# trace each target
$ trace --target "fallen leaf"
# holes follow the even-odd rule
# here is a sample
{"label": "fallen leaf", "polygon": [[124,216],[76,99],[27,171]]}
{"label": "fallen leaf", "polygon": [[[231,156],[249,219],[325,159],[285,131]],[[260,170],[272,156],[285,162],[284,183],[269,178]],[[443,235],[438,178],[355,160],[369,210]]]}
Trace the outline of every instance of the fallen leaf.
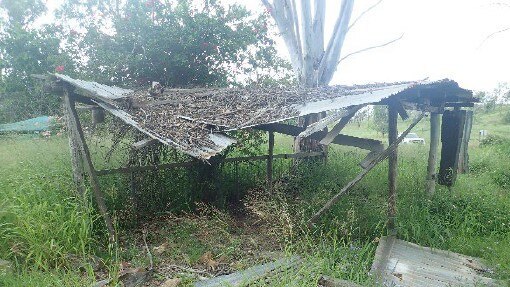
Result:
{"label": "fallen leaf", "polygon": [[213,258],[212,252],[208,251],[201,256],[199,261],[206,266],[208,270],[214,270],[219,266],[219,262],[215,261]]}
{"label": "fallen leaf", "polygon": [[163,287],[177,287],[180,283],[183,280],[180,278],[171,278],[173,279],[168,279],[161,284],[160,286]]}

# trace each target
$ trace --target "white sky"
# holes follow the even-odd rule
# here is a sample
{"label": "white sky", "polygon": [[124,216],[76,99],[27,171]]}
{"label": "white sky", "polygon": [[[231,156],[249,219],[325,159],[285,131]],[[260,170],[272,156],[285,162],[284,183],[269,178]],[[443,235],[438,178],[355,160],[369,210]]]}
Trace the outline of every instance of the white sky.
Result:
{"label": "white sky", "polygon": [[[384,43],[398,37],[403,33],[404,37],[391,45],[361,53],[348,58],[340,64],[331,84],[348,84],[374,82],[385,82],[422,79],[428,77],[432,79],[450,78],[457,81],[463,87],[476,90],[492,90],[500,82],[510,82],[510,31],[495,35],[481,45],[485,38],[492,33],[510,26],[510,1],[470,0],[385,0],[363,17],[347,35],[342,55],[364,48]],[[327,0],[326,29],[331,30],[339,10],[341,0]],[[373,0],[357,0],[351,19],[355,19],[357,15],[377,1]],[[263,9],[258,0],[242,1],[235,2],[246,4],[250,9]],[[288,53],[282,41],[278,46],[284,56]]]}
{"label": "white sky", "polygon": [[[380,4],[361,19],[348,34],[342,51],[343,55],[364,48],[384,43],[404,34],[402,39],[388,46],[353,55],[340,64],[331,84],[349,84],[375,82],[387,82],[422,79],[428,77],[435,79],[449,78],[457,81],[463,87],[476,90],[492,90],[500,82],[510,82],[510,31],[495,35],[484,42],[485,38],[492,33],[510,26],[510,0],[383,0]],[[341,0],[327,0],[326,34],[330,33],[339,10]],[[356,0],[352,20],[377,0]],[[260,0],[226,0],[246,5],[250,9],[259,11],[263,8]],[[283,57],[288,55],[283,41],[278,41],[278,48]],[[48,5],[51,11],[62,2],[61,0],[47,0]]]}

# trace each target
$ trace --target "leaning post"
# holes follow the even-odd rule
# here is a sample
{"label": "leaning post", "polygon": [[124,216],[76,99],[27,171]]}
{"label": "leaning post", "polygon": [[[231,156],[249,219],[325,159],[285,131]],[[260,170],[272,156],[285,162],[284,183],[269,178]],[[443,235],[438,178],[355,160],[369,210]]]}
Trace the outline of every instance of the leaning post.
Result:
{"label": "leaning post", "polygon": [[75,106],[75,101],[69,88],[64,88],[64,103],[69,126],[70,127],[69,134],[77,145],[82,157],[85,170],[87,174],[100,212],[105,221],[108,230],[110,242],[115,242],[115,232],[112,221],[109,215],[104,198],[104,194],[101,191],[97,174],[92,162],[90,152],[86,143],[82,127]]}
{"label": "leaning post", "polygon": [[426,191],[428,195],[432,196],[435,191],[436,182],[437,174],[436,176],[437,156],[437,152],[439,144],[440,138],[440,113],[431,112],[430,117],[430,146],[429,150],[427,170],[426,185]]}
{"label": "leaning post", "polygon": [[[396,226],[395,222],[396,216],[396,199],[397,195],[396,191],[397,177],[398,153],[398,146],[389,154],[388,185],[388,231],[390,235],[396,235]],[[395,106],[391,102],[388,106],[388,138],[390,147],[394,143],[395,143],[398,137],[397,122],[398,116],[398,112]]]}
{"label": "leaning post", "polygon": [[273,183],[273,165],[274,145],[274,133],[275,132],[271,131],[269,132],[268,147],[267,170],[267,182],[268,192],[272,191]]}

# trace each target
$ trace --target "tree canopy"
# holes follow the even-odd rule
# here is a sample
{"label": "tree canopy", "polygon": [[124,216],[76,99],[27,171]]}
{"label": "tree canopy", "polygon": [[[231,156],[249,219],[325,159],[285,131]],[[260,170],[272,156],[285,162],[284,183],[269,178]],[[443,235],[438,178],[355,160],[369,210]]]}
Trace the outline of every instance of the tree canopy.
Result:
{"label": "tree canopy", "polygon": [[[268,24],[267,13],[255,15],[239,5],[225,5],[219,1],[211,0],[199,3],[189,0],[125,0],[88,1],[68,0],[55,12],[54,22],[42,25],[36,21],[47,12],[43,1],[17,1],[9,0],[1,2],[3,29],[0,35],[1,76],[0,81],[0,121],[55,112],[58,107],[58,99],[52,100],[37,90],[35,81],[30,75],[56,71],[73,76],[97,81],[102,83],[126,86],[142,86],[155,80],[168,87],[213,86],[241,85],[251,83],[273,84],[279,79],[291,79],[290,65],[277,56]],[[12,113],[12,106],[25,106],[26,114],[18,116]]]}

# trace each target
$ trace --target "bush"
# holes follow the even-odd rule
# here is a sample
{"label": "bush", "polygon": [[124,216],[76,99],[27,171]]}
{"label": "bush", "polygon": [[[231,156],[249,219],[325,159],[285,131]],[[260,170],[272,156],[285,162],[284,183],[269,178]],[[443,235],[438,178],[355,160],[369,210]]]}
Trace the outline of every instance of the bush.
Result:
{"label": "bush", "polygon": [[481,139],[480,146],[491,146],[502,145],[510,141],[503,137],[495,135],[488,135],[487,137],[482,140]]}

